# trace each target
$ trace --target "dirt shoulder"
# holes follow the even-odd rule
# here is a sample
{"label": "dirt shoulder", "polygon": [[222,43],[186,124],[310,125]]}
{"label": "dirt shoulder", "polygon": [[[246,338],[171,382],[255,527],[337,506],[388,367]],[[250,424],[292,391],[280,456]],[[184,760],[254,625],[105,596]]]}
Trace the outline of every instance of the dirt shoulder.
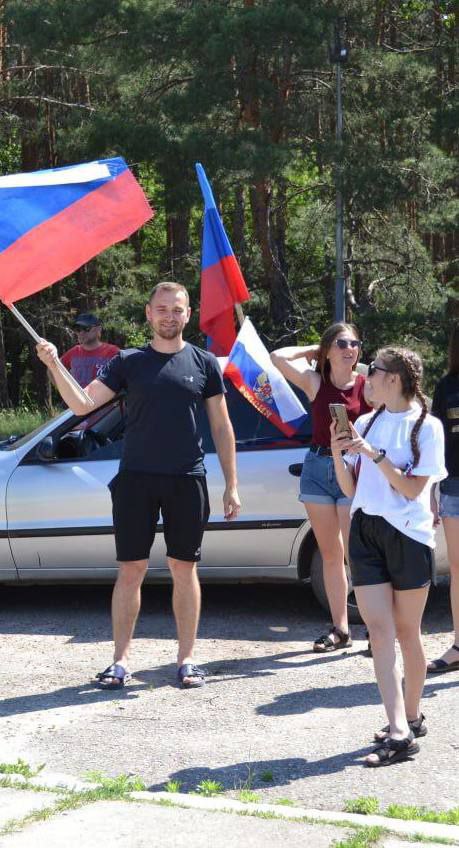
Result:
{"label": "dirt shoulder", "polygon": [[[133,682],[121,693],[100,692],[89,679],[110,662],[109,587],[9,588],[2,590],[0,669],[2,759],[21,757],[35,764],[45,763],[50,770],[82,776],[93,769],[113,776],[123,772],[139,774],[150,788],[161,789],[169,779],[181,780],[181,791],[192,791],[204,779],[219,781],[234,798],[242,787],[250,787],[266,802],[288,799],[314,808],[342,810],[345,800],[363,795],[375,795],[383,808],[394,801],[442,809],[456,806],[459,795],[458,744],[455,732],[459,672],[427,680],[423,705],[430,730],[415,761],[376,771],[364,768],[360,760],[368,752],[374,730],[385,723],[371,663],[365,655],[364,627],[353,627],[354,645],[349,651],[319,657],[311,652],[311,642],[326,626],[326,620],[309,592],[290,586],[205,586],[197,660],[207,668],[208,682],[202,690],[182,691],[175,686],[175,641],[168,586],[146,588],[132,659]],[[443,585],[431,596],[424,622],[429,657],[438,656],[451,639],[447,587]]]}

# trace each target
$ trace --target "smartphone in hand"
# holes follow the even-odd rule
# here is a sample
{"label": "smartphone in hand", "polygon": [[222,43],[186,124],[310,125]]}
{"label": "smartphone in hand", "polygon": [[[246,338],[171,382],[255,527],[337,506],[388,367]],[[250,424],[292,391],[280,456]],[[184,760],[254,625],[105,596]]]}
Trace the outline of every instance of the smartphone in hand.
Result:
{"label": "smartphone in hand", "polygon": [[336,424],[336,435],[345,435],[351,438],[352,434],[348,417],[345,405],[340,403],[330,403],[329,408],[332,419]]}

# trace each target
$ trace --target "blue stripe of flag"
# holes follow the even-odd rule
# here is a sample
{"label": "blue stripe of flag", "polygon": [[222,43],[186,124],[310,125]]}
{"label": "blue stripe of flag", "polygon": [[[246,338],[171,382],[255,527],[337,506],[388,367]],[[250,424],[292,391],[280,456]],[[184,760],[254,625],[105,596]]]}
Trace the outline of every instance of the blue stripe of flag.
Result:
{"label": "blue stripe of flag", "polygon": [[[44,186],[28,186],[0,189],[0,251],[4,250],[32,229],[60,212],[98,188],[104,183],[114,178],[127,169],[125,161],[120,156],[112,159],[100,160],[110,170],[110,176],[89,182]],[[48,170],[55,172],[69,170],[68,167]],[[80,166],[70,166],[76,171]],[[45,171],[34,173],[47,173]]]}

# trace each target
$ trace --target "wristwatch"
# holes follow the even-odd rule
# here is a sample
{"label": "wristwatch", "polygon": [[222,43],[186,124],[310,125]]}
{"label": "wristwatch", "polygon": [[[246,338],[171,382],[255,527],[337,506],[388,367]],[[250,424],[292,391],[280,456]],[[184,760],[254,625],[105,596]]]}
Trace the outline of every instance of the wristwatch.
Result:
{"label": "wristwatch", "polygon": [[378,449],[374,449],[379,451],[377,456],[373,458],[373,462],[376,464],[380,463],[385,457],[386,456],[386,452],[383,448]]}

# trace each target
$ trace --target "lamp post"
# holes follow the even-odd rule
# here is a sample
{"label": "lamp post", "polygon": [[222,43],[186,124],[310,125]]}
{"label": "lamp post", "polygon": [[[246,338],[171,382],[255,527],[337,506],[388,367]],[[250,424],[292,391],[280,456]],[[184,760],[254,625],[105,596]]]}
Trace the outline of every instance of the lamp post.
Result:
{"label": "lamp post", "polygon": [[343,231],[344,227],[343,214],[342,173],[342,145],[343,123],[342,90],[342,67],[348,57],[348,50],[341,42],[341,30],[345,27],[343,18],[337,18],[334,29],[334,43],[330,47],[330,62],[336,65],[336,136],[338,160],[335,169],[336,207],[335,245],[336,255],[335,298],[335,321],[344,321],[346,305],[345,298],[345,287],[343,246]]}

